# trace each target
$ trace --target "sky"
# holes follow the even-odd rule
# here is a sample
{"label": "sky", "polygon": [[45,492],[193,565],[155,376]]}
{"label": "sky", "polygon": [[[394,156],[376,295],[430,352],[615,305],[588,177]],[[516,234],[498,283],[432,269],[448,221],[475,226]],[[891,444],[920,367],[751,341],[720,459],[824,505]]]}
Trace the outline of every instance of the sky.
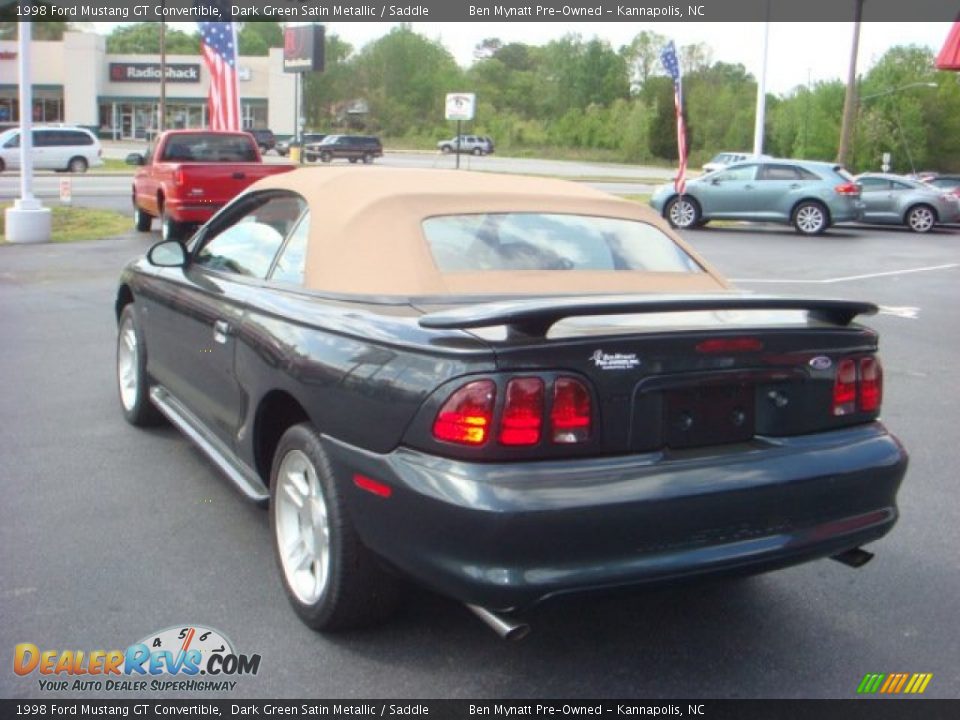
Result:
{"label": "sky", "polygon": [[[498,38],[505,42],[545,43],[569,33],[579,33],[587,41],[595,36],[609,42],[614,49],[629,43],[635,35],[644,30],[656,32],[674,40],[678,46],[704,41],[713,51],[713,61],[743,64],[754,76],[760,76],[764,23],[668,23],[560,23],[484,22],[414,23],[412,30],[432,39],[439,39],[464,68],[472,63],[474,47],[485,38]],[[799,85],[837,79],[846,80],[853,33],[853,23],[770,23],[766,86],[769,93],[786,94]],[[902,23],[864,22],[861,29],[858,69],[863,73],[891,47],[902,44],[918,44],[939,51],[952,25],[948,22]],[[395,24],[371,22],[326,22],[328,32],[335,33],[358,49],[388,32]],[[113,23],[95,23],[98,32],[109,33]],[[192,23],[179,23],[181,29],[192,33]]]}

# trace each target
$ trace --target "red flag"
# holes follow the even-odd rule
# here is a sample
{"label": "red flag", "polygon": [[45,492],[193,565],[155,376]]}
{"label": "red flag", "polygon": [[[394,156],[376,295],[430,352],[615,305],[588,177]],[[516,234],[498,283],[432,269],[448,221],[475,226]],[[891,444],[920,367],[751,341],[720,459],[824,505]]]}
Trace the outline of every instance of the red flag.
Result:
{"label": "red flag", "polygon": [[241,129],[237,80],[237,43],[235,22],[203,22],[198,24],[201,32],[203,56],[210,75],[210,85],[208,99],[209,126],[212,130],[237,131]]}
{"label": "red flag", "polygon": [[670,41],[663,49],[660,56],[661,61],[674,82],[674,94],[679,163],[678,173],[674,183],[676,192],[683,194],[685,190],[685,178],[687,162],[686,132],[683,111],[681,73],[674,43]]}
{"label": "red flag", "polygon": [[940,52],[937,57],[935,65],[938,69],[945,70],[960,71],[960,21],[954,23]]}

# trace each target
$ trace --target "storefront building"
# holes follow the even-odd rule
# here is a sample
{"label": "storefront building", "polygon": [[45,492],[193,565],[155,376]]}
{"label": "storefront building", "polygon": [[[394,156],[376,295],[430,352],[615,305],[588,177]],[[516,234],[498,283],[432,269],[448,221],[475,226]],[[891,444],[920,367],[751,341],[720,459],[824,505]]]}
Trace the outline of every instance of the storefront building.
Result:
{"label": "storefront building", "polygon": [[[36,41],[31,42],[31,61],[33,97],[32,119],[39,123],[63,123],[87,127],[105,139],[142,140],[150,138],[159,126],[160,60],[158,55],[107,54],[105,37],[96,34],[66,32],[62,42]],[[273,48],[268,56],[243,56],[237,59],[242,122],[245,129],[268,128],[281,137],[294,134],[295,75],[283,72],[282,48]],[[200,56],[166,55],[166,129],[207,127],[207,101],[209,74]],[[0,40],[0,127],[19,121],[17,42]]]}

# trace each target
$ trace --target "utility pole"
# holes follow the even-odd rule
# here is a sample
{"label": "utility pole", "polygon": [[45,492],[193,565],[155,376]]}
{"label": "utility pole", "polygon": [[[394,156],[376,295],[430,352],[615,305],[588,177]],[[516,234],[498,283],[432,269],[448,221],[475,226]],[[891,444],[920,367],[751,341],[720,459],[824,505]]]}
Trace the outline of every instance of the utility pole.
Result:
{"label": "utility pole", "polygon": [[765,123],[765,106],[766,84],[770,19],[770,0],[766,1],[766,16],[763,33],[761,70],[759,76],[756,103],[755,124],[753,150],[753,154],[757,156],[763,154]]}
{"label": "utility pole", "polygon": [[861,22],[864,0],[854,0],[854,31],[846,91],[837,159],[838,164],[846,166],[850,160],[851,140],[856,120],[858,100],[857,95],[857,62]]}

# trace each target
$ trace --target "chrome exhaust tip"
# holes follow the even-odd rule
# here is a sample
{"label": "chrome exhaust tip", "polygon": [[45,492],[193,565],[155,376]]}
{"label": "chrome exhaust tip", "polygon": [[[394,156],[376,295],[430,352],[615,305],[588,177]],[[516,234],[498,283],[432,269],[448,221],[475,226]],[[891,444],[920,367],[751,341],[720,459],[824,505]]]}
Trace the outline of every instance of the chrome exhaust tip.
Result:
{"label": "chrome exhaust tip", "polygon": [[521,640],[529,634],[531,629],[528,624],[521,622],[516,622],[504,616],[482,607],[470,604],[465,605],[469,609],[503,639],[513,641]]}
{"label": "chrome exhaust tip", "polygon": [[837,555],[831,556],[831,559],[853,568],[859,568],[863,566],[873,559],[874,554],[858,547],[846,551]]}

